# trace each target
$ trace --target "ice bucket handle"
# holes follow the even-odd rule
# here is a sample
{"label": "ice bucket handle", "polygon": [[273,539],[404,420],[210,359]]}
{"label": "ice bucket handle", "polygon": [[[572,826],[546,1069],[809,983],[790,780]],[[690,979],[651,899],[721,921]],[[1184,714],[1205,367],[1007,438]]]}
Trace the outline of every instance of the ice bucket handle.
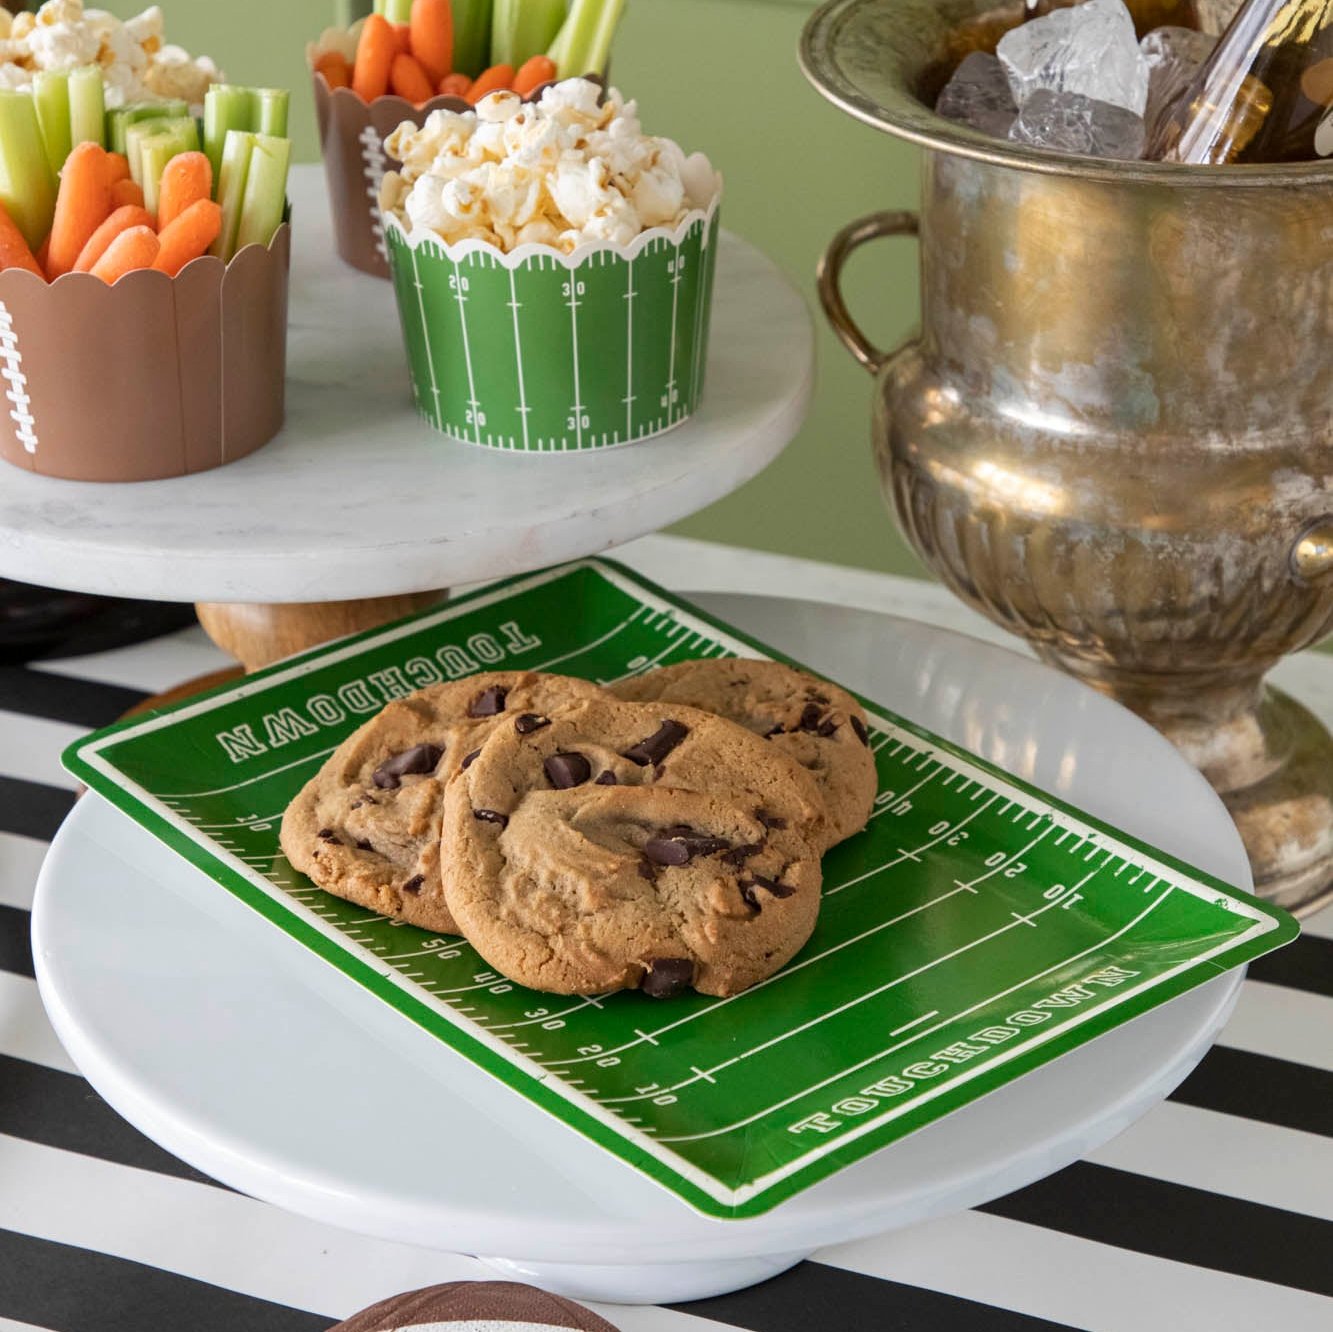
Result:
{"label": "ice bucket handle", "polygon": [[851,317],[842,295],[841,278],[845,261],[855,249],[869,241],[888,236],[915,236],[919,234],[919,217],[914,211],[886,211],[866,215],[843,228],[831,241],[816,269],[818,291],[825,313],[836,335],[857,361],[872,373],[877,373],[901,348],[902,344],[889,351],[883,351],[874,346]]}

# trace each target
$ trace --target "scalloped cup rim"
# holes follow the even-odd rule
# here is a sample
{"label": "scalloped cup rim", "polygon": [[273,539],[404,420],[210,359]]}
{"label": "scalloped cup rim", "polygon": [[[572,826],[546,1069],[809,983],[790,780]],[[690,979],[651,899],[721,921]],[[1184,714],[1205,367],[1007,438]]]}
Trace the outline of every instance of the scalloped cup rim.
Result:
{"label": "scalloped cup rim", "polygon": [[441,251],[453,261],[475,252],[490,254],[504,267],[517,268],[534,258],[553,259],[570,269],[579,267],[594,254],[609,252],[627,260],[635,259],[647,246],[660,239],[678,247],[692,227],[701,222],[708,229],[721,206],[723,191],[720,175],[718,188],[708,207],[691,209],[675,227],[655,227],[644,230],[626,245],[608,241],[588,241],[567,254],[552,245],[528,243],[507,251],[484,240],[469,238],[451,243],[443,241],[436,233],[423,228],[408,230],[394,212],[384,214],[386,227],[393,229],[408,248],[414,251],[429,246]]}
{"label": "scalloped cup rim", "polygon": [[24,279],[35,282],[48,289],[69,284],[73,280],[96,281],[109,290],[113,290],[127,280],[133,278],[161,279],[173,283],[199,266],[210,264],[221,265],[224,272],[244,256],[257,249],[271,252],[275,242],[284,228],[291,230],[291,221],[283,221],[275,231],[266,246],[254,241],[236,252],[230,260],[224,262],[216,256],[207,253],[189,262],[173,277],[152,268],[134,269],[124,274],[113,283],[106,283],[89,272],[68,272],[53,280],[39,277],[28,270],[15,267],[3,270],[4,274],[24,275]]}

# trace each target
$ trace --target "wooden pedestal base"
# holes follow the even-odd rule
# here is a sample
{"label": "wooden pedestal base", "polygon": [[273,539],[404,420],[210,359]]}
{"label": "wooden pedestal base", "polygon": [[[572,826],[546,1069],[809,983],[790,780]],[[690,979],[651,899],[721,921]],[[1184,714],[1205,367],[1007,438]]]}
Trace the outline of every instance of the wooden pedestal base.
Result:
{"label": "wooden pedestal base", "polygon": [[440,602],[448,595],[445,589],[398,596],[339,602],[274,604],[195,603],[199,621],[213,642],[240,661],[240,665],[199,677],[143,701],[125,715],[133,715],[163,707],[228,682],[271,663],[322,643],[377,627]]}

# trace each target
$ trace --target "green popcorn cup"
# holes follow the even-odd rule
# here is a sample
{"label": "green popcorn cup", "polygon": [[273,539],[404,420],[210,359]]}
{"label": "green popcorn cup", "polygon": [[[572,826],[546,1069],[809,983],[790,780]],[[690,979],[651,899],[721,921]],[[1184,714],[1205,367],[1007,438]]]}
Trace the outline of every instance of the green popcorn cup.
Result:
{"label": "green popcorn cup", "polygon": [[446,435],[482,447],[522,453],[570,453],[634,443],[668,431],[688,419],[697,408],[703,391],[718,235],[719,200],[704,211],[694,211],[674,230],[650,229],[628,246],[593,243],[567,256],[547,246],[527,245],[508,253],[472,239],[450,246],[428,235],[409,238],[396,216],[386,215],[388,253],[418,411]]}

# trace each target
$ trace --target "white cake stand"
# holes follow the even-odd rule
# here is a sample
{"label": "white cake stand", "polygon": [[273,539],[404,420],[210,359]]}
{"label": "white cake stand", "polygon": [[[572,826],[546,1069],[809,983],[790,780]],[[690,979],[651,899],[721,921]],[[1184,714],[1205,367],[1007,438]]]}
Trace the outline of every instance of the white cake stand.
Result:
{"label": "white cake stand", "polygon": [[[1217,1034],[1238,992],[1242,973],[1233,971],[1122,1026],[820,1183],[761,1217],[729,1223],[707,1218],[431,1040],[268,925],[109,806],[88,797],[62,827],[41,874],[33,916],[34,955],[43,999],[60,1038],[91,1083],[126,1118],[188,1163],[245,1192],[330,1224],[388,1239],[483,1255],[503,1272],[579,1298],[658,1304],[741,1288],[782,1270],[817,1248],[982,1203],[1062,1167],[1111,1138],[1182,1080]],[[910,718],[1143,839],[1244,888],[1250,885],[1247,855],[1222,804],[1193,767],[1146,723],[1062,675],[997,647],[875,614],[773,598],[699,597],[707,608]]]}
{"label": "white cake stand", "polygon": [[[574,455],[513,455],[450,440],[423,422],[414,410],[391,284],[359,273],[336,259],[321,169],[295,167],[291,187],[295,227],[286,428],[256,454],[217,470],[168,481],[117,485],[58,481],[6,466],[0,486],[0,576],[92,593],[202,603],[205,627],[249,666],[405,612],[444,587],[516,574],[600,551],[670,524],[733,491],[777,457],[805,419],[813,378],[813,325],[802,298],[770,262],[742,239],[722,234],[705,394],[699,413],[669,433],[633,446]],[[288,607],[276,617],[287,631],[266,644],[254,605]],[[342,605],[303,635],[292,623],[326,602]]]}

